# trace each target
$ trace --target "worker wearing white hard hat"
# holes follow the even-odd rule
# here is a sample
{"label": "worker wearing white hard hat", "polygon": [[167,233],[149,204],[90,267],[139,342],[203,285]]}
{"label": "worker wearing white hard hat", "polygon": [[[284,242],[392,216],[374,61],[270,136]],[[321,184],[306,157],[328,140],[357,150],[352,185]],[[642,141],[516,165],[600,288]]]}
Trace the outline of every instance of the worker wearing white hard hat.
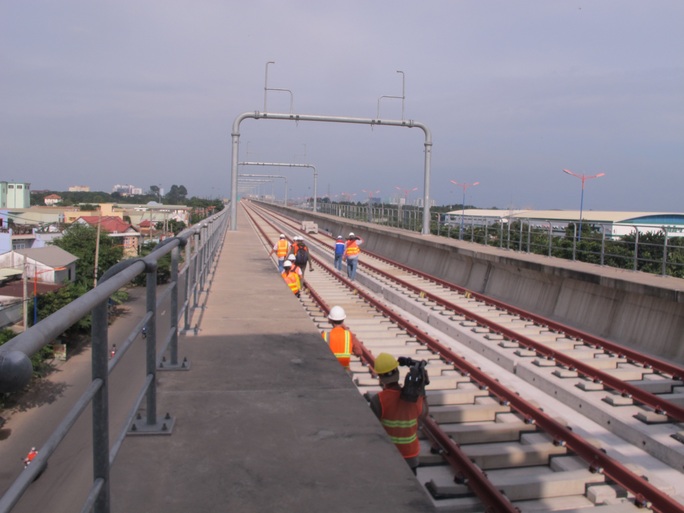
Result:
{"label": "worker wearing white hard hat", "polygon": [[299,276],[296,272],[292,271],[293,264],[288,259],[283,263],[284,270],[281,276],[295,296],[300,297],[300,293],[301,285]]}
{"label": "worker wearing white hard hat", "polygon": [[358,267],[359,256],[361,252],[359,246],[364,242],[361,238],[356,236],[353,232],[349,232],[345,246],[345,252],[343,258],[347,264],[347,274],[349,279],[353,281],[355,278]]}
{"label": "worker wearing white hard hat", "polygon": [[335,269],[341,272],[342,268],[342,262],[346,247],[344,239],[342,235],[338,235],[336,241],[334,249],[334,265]]}
{"label": "worker wearing white hard hat", "polygon": [[328,318],[333,327],[329,332],[322,332],[323,339],[328,343],[331,350],[341,365],[348,370],[353,349],[353,343],[350,331],[345,329],[342,324],[346,318],[346,314],[344,310],[341,306],[333,306],[328,314]]}
{"label": "worker wearing white hard hat", "polygon": [[279,239],[275,244],[269,254],[269,256],[275,253],[278,261],[278,272],[282,274],[283,270],[283,264],[287,255],[290,251],[290,245],[286,238],[284,234],[280,234]]}
{"label": "worker wearing white hard hat", "polygon": [[288,255],[287,259],[291,264],[292,265],[291,270],[295,272],[299,275],[301,281],[302,276],[302,272],[300,268],[296,263],[296,256],[292,253]]}
{"label": "worker wearing white hard hat", "polygon": [[309,249],[305,243],[303,237],[299,236],[295,236],[291,249],[291,254],[295,256],[295,260],[294,262],[299,269],[299,273],[302,281],[302,288],[307,287],[304,280],[307,264],[310,271],[313,271],[313,268],[309,252]]}

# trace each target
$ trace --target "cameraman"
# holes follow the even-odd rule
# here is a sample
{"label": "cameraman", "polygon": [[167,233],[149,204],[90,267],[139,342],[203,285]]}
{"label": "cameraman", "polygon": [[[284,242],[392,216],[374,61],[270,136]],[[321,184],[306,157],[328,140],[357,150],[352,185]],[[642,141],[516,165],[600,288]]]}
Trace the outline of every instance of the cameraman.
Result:
{"label": "cameraman", "polygon": [[375,358],[374,371],[378,377],[382,390],[368,399],[372,410],[381,422],[386,431],[414,473],[419,464],[420,447],[417,432],[420,420],[424,419],[428,413],[428,404],[424,394],[414,402],[407,401],[401,398],[402,387],[399,383],[400,376],[399,363],[396,358],[387,353],[381,353]]}

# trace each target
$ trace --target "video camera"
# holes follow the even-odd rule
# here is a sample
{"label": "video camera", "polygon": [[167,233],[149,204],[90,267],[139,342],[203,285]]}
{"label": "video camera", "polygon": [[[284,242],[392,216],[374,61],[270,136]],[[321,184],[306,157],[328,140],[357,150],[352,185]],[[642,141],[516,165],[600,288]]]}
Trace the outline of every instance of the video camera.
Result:
{"label": "video camera", "polygon": [[426,366],[428,362],[425,360],[416,361],[409,357],[399,357],[397,360],[400,366],[405,366],[410,368],[405,378],[400,398],[408,402],[416,402],[420,396],[425,396],[425,388],[430,382]]}

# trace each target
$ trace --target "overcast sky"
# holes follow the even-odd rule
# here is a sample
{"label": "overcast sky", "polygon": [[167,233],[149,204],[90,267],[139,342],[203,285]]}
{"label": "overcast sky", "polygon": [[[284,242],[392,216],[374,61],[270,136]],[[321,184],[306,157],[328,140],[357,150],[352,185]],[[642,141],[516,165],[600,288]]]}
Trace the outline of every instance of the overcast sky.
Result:
{"label": "overcast sky", "polygon": [[[230,195],[231,133],[234,120],[243,112],[263,111],[267,61],[269,88],[291,90],[294,114],[376,118],[395,119],[414,120],[429,127],[433,139],[430,196],[439,204],[460,203],[464,190],[449,181],[480,184],[467,189],[466,203],[485,208],[579,209],[582,180],[561,172],[564,167],[578,174],[606,176],[585,181],[584,208],[594,210],[684,211],[684,2],[680,0],[473,0],[425,1],[99,0],[0,0],[0,180],[30,182],[32,189],[66,190],[72,184],[110,192],[114,184],[132,184],[140,187],[186,185],[190,195],[214,197]],[[240,126],[240,161],[306,163],[317,168],[319,196],[347,193],[362,201],[369,191],[386,200],[417,187],[408,200],[423,196],[424,133],[417,128],[245,119]],[[241,166],[240,173],[287,175],[291,198],[312,193],[311,169]],[[268,112],[290,113],[290,93],[268,91]],[[273,191],[282,198],[285,181],[277,180]]]}

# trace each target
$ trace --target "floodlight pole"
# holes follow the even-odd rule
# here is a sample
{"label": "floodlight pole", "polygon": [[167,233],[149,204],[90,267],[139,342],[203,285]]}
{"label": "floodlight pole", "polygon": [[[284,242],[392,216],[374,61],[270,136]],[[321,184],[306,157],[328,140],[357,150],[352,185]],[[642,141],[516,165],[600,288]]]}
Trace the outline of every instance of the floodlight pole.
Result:
{"label": "floodlight pole", "polygon": [[567,169],[562,169],[565,173],[580,179],[581,181],[581,198],[580,202],[579,223],[579,229],[578,234],[577,241],[581,241],[582,224],[583,204],[583,200],[585,185],[586,180],[593,179],[605,176],[605,173],[599,173],[595,175],[591,175],[579,174],[573,172]]}
{"label": "floodlight pole", "polygon": [[235,118],[231,134],[232,144],[231,179],[230,231],[237,231],[237,187],[240,127],[241,122],[246,119],[268,119],[287,120],[296,122],[305,121],[362,124],[374,126],[379,125],[395,126],[409,128],[419,128],[423,130],[425,138],[424,143],[425,150],[424,163],[424,205],[422,234],[430,234],[430,199],[429,195],[430,187],[430,171],[432,142],[430,129],[425,125],[411,120],[386,120],[378,119],[296,114],[280,114],[254,111],[241,114]]}

